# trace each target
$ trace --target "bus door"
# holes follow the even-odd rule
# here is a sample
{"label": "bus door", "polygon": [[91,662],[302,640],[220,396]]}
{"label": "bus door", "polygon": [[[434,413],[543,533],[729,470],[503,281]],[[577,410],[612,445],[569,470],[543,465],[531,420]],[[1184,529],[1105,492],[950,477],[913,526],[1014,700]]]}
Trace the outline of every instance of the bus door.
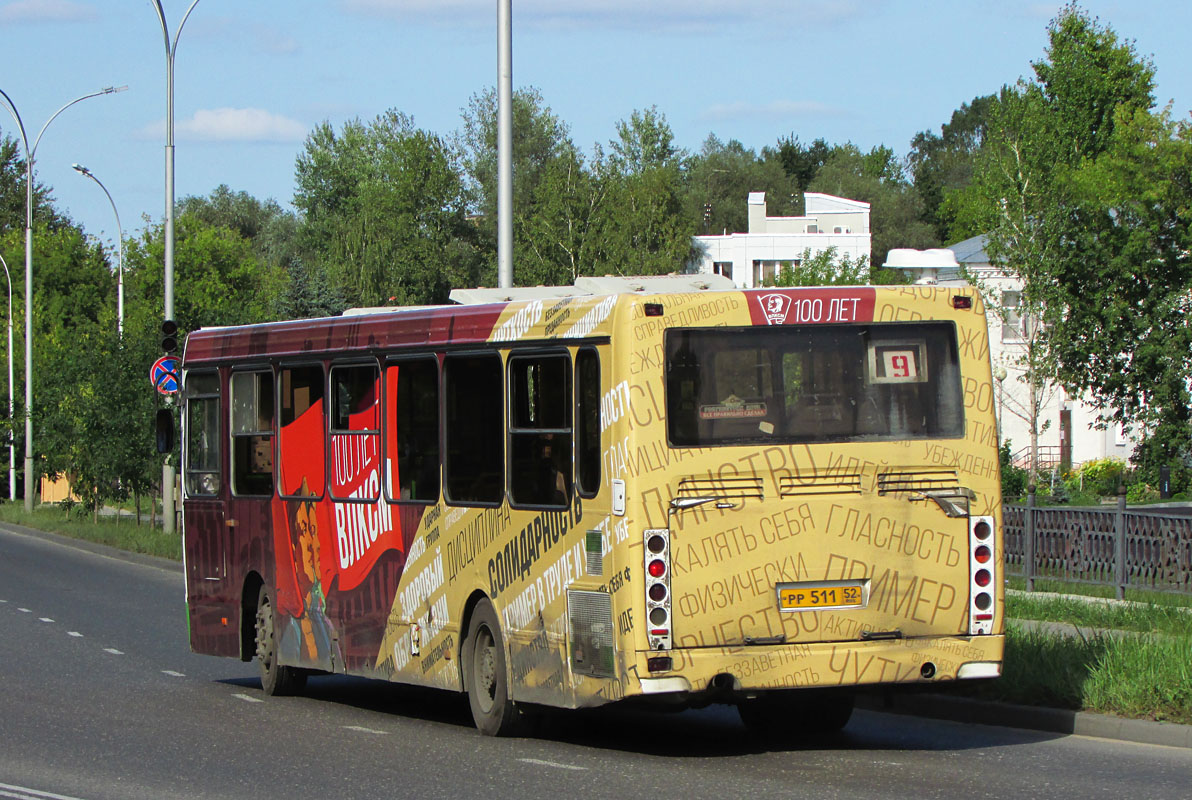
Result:
{"label": "bus door", "polygon": [[223,442],[227,441],[222,425],[220,375],[216,372],[192,372],[186,375],[183,445],[183,524],[187,591],[191,613],[192,646],[198,651],[235,656],[239,654],[234,614],[230,614],[227,582],[229,558],[226,519],[226,489],[222,468]]}

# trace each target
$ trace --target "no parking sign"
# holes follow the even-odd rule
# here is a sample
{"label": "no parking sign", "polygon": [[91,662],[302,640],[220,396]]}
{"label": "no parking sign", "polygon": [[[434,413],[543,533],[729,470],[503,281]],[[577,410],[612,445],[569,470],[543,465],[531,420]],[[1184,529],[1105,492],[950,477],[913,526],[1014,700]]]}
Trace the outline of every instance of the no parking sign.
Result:
{"label": "no parking sign", "polygon": [[165,355],[156,360],[150,370],[150,380],[158,392],[164,395],[170,395],[178,392],[180,388],[179,365],[179,357],[175,355]]}

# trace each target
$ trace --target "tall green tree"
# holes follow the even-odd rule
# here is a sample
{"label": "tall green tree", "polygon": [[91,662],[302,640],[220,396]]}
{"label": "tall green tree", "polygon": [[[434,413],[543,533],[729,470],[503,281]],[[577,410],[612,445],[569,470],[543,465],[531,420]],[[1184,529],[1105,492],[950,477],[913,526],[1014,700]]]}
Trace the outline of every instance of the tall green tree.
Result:
{"label": "tall green tree", "polygon": [[445,143],[438,136],[415,127],[411,118],[392,109],[366,124],[358,120],[348,121],[338,135],[328,122],[314,128],[297,160],[295,205],[304,215],[304,242],[314,266],[322,267],[351,303],[367,306],[444,303],[460,264],[451,257],[453,241],[468,235],[464,189]]}
{"label": "tall green tree", "polygon": [[710,133],[699,152],[686,158],[683,171],[682,200],[684,217],[694,223],[698,234],[718,234],[747,231],[747,197],[752,192],[766,192],[768,211],[775,215],[795,215],[801,206],[800,185],[796,179],[787,173],[774,149],[764,149],[760,155],[737,140],[724,142]]}

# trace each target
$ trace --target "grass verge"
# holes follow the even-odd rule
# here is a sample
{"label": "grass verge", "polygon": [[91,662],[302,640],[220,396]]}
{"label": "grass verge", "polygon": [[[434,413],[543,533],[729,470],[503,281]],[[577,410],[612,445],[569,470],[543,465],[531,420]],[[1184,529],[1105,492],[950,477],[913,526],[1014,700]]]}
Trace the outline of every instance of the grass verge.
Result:
{"label": "grass verge", "polygon": [[975,696],[996,701],[1094,712],[1133,718],[1192,724],[1192,636],[1099,634],[1090,637],[1058,635],[1020,627],[1012,622],[1008,623],[1003,678],[976,688]]}
{"label": "grass verge", "polygon": [[1125,604],[1036,594],[1026,595],[1009,595],[1006,599],[1006,613],[1010,619],[1062,622],[1084,627],[1188,637],[1192,635],[1192,609],[1174,604],[1136,603]]}
{"label": "grass verge", "polygon": [[127,551],[162,557],[180,561],[182,557],[181,537],[176,534],[166,534],[159,528],[143,524],[137,525],[132,519],[101,516],[98,522],[93,522],[89,514],[80,519],[76,514],[54,506],[42,506],[29,515],[24,510],[20,501],[0,503],[0,521],[16,524],[47,531],[73,538],[99,543]]}

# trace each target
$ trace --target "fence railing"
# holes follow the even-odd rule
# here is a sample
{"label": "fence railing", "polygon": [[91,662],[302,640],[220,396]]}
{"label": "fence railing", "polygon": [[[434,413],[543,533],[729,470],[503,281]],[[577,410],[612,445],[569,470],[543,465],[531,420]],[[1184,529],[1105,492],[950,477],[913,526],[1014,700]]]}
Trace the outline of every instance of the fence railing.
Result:
{"label": "fence railing", "polygon": [[1006,505],[1003,509],[1007,573],[1025,578],[1027,590],[1033,590],[1035,580],[1042,578],[1114,586],[1117,598],[1124,598],[1126,588],[1168,592],[1192,593],[1192,517],[1155,510],[1126,509],[1124,493],[1119,494],[1116,506],[1103,509],[1082,509],[1036,506],[1034,493],[1029,493],[1025,505]]}

